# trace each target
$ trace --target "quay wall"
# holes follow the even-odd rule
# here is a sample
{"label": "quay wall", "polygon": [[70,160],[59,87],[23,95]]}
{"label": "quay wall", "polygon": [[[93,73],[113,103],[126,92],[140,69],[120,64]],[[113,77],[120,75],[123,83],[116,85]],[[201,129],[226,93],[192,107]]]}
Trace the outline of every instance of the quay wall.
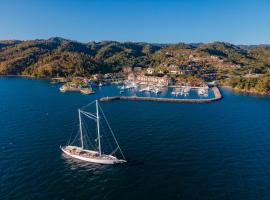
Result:
{"label": "quay wall", "polygon": [[165,98],[147,97],[129,96],[122,96],[104,97],[99,100],[101,101],[105,101],[122,100],[135,100],[152,101],[167,102],[171,102],[188,103],[208,103],[220,100],[222,99],[222,95],[218,87],[214,87],[210,89],[212,89],[214,93],[215,98],[203,99],[183,99]]}

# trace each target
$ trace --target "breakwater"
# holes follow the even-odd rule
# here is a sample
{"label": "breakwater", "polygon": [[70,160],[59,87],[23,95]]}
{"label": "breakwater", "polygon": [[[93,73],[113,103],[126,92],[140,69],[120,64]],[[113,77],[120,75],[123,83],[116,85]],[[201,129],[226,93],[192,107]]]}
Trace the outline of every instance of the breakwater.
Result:
{"label": "breakwater", "polygon": [[214,87],[210,89],[212,89],[214,93],[214,98],[204,99],[183,99],[165,98],[147,97],[129,96],[120,96],[104,97],[99,100],[101,101],[105,101],[122,100],[135,100],[152,101],[169,102],[189,103],[208,103],[220,100],[222,99],[222,95],[218,87]]}

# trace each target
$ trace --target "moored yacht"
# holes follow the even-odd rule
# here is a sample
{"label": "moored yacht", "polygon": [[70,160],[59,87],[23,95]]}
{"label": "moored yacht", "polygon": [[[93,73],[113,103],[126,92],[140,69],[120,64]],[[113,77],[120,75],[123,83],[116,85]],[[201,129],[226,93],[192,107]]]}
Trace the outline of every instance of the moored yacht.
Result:
{"label": "moored yacht", "polygon": [[[61,150],[67,155],[73,158],[74,158],[88,162],[96,163],[101,164],[114,164],[125,163],[126,161],[122,151],[119,145],[109,124],[108,123],[107,119],[98,103],[97,99],[96,102],[96,112],[95,114],[78,109],[79,119],[79,124],[80,142],[80,146],[70,145],[72,144],[65,146],[60,146]],[[116,145],[116,148],[109,154],[107,154],[103,153],[101,145],[100,123],[100,122],[99,107],[107,124],[112,135],[112,137]],[[97,149],[91,150],[86,148],[85,141],[84,141],[86,137],[84,136],[82,120],[82,115],[96,122],[97,132],[97,139],[94,141],[97,142]],[[115,152],[119,152],[123,159],[120,159],[115,156]]]}
{"label": "moored yacht", "polygon": [[201,87],[203,88],[199,88],[198,91],[198,95],[201,96],[208,96],[208,87]]}
{"label": "moored yacht", "polygon": [[61,92],[65,92],[66,90],[66,85],[65,87],[64,85],[59,88],[59,89]]}
{"label": "moored yacht", "polygon": [[143,92],[150,92],[151,89],[150,86],[146,86],[148,87],[142,88],[138,91]]}

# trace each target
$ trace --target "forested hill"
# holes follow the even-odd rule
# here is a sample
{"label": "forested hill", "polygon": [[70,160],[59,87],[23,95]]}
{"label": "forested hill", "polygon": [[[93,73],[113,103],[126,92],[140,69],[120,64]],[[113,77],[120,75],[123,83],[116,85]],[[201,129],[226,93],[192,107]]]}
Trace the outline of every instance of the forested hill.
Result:
{"label": "forested hill", "polygon": [[155,45],[140,43],[122,43],[111,41],[97,42],[81,43],[60,38],[51,38],[47,40],[12,41],[0,41],[0,74],[22,74],[43,77],[75,75],[89,75],[93,73],[102,72],[118,71],[124,66],[147,66],[150,62],[149,55],[160,49],[161,45]]}
{"label": "forested hill", "polygon": [[73,76],[87,76],[96,73],[102,73],[118,71],[125,67],[154,67],[186,64],[190,64],[191,55],[197,59],[192,58],[195,63],[209,67],[220,68],[232,68],[240,66],[241,70],[246,72],[251,69],[256,71],[265,73],[270,67],[270,46],[249,46],[248,48],[220,42],[216,42],[207,44],[186,44],[182,43],[176,44],[154,44],[144,43],[107,41],[83,43],[78,42],[61,38],[51,38],[47,40],[32,40],[24,41],[12,40],[0,41],[0,74],[5,75],[30,75],[38,77]]}

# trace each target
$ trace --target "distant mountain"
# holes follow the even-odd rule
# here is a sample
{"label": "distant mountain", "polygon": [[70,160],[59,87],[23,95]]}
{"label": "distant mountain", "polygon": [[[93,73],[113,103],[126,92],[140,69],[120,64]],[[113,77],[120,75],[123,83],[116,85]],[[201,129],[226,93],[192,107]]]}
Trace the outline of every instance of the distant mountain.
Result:
{"label": "distant mountain", "polygon": [[4,41],[0,41],[0,49],[3,48],[8,47],[19,43],[22,41],[16,40],[2,40]]}
{"label": "distant mountain", "polygon": [[238,45],[239,47],[246,50],[250,50],[256,48],[266,47],[270,47],[270,44],[261,44],[259,45]]}

